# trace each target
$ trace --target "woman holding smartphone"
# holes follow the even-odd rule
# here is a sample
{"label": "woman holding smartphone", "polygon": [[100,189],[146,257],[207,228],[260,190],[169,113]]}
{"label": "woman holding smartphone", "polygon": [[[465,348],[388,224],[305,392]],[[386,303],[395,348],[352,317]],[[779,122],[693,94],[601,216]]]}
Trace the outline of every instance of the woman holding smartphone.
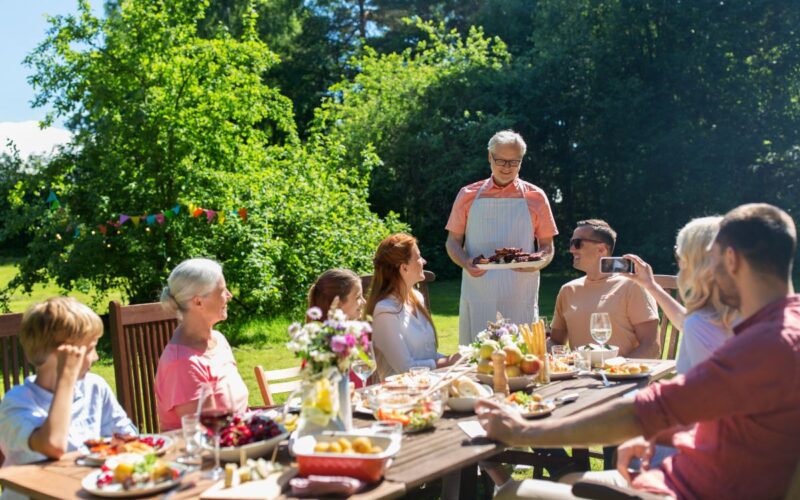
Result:
{"label": "woman holding smartphone", "polygon": [[675,253],[679,268],[677,278],[679,295],[683,304],[677,301],[655,281],[651,266],[636,255],[624,255],[635,264],[634,273],[627,275],[651,293],[674,326],[683,332],[678,354],[677,365],[677,373],[686,373],[694,366],[707,358],[720,346],[732,336],[731,327],[735,312],[721,302],[718,291],[714,283],[711,255],[706,249],[713,240],[723,217],[710,216],[692,220],[679,231],[676,242]]}

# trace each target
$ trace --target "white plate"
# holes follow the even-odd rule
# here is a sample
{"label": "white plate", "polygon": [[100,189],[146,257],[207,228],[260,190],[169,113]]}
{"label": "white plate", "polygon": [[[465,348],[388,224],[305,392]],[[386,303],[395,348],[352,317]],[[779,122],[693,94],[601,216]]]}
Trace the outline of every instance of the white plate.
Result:
{"label": "white plate", "polygon": [[[239,462],[241,450],[244,450],[246,458],[257,458],[266,456],[282,441],[288,438],[289,434],[288,431],[270,439],[246,444],[241,446],[225,447],[220,447],[220,460],[226,462]],[[203,448],[213,452],[213,440],[209,440],[204,443]]]}
{"label": "white plate", "polygon": [[165,481],[140,488],[125,490],[121,484],[117,483],[113,483],[102,488],[97,488],[96,482],[100,474],[104,474],[102,470],[96,470],[84,477],[81,483],[83,489],[93,495],[104,497],[133,497],[151,494],[166,490],[179,485],[187,468],[181,464],[173,463],[168,464],[174,469],[178,469],[181,473],[177,479]]}
{"label": "white plate", "polygon": [[546,266],[548,262],[545,259],[537,261],[523,262],[476,264],[476,267],[483,270],[491,270],[514,269],[522,269],[533,268],[539,270]]}
{"label": "white plate", "polygon": [[576,369],[564,372],[550,372],[550,380],[561,380],[573,378],[577,376],[580,371]]}
{"label": "white plate", "polygon": [[[650,371],[636,374],[614,374],[605,372],[606,378],[609,380],[625,380],[636,379],[649,378],[653,372]],[[598,378],[601,378],[600,374],[600,370],[596,370],[592,373]]]}
{"label": "white plate", "polygon": [[521,416],[526,419],[531,419],[542,418],[550,415],[557,406],[553,403],[547,403],[537,411],[520,411]]}
{"label": "white plate", "polygon": [[[106,460],[115,456],[115,455],[102,456],[98,453],[89,453],[88,447],[84,446],[80,449],[83,454],[82,457],[86,465],[102,466],[106,461]],[[138,437],[152,437],[155,439],[163,438],[164,442],[163,447],[155,449],[154,453],[159,456],[163,455],[174,446],[174,441],[170,436],[159,434],[142,434]],[[111,438],[105,438],[110,441]]]}
{"label": "white plate", "polygon": [[[535,383],[536,375],[527,376],[513,377],[508,378],[509,389],[513,392],[523,390]],[[493,376],[479,373],[475,375],[481,383],[493,387]]]}

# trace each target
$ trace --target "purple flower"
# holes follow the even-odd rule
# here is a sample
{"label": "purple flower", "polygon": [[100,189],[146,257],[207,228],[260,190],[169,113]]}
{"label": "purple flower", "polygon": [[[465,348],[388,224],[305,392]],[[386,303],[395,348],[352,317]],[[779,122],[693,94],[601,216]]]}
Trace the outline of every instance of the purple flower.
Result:
{"label": "purple flower", "polygon": [[312,320],[315,321],[319,320],[322,316],[322,312],[320,308],[315,306],[308,309],[307,312],[308,317]]}
{"label": "purple flower", "polygon": [[344,336],[346,337],[345,338],[348,348],[354,348],[356,344],[356,340],[354,336],[349,334]]}
{"label": "purple flower", "polygon": [[340,354],[344,352],[349,349],[348,342],[345,336],[339,335],[334,335],[331,339],[331,350],[336,353]]}

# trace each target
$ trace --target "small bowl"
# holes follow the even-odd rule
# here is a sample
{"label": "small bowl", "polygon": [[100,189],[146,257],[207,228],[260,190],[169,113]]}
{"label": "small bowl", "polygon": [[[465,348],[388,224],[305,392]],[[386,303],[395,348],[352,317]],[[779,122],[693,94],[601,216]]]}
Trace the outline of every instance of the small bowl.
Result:
{"label": "small bowl", "polygon": [[592,368],[601,368],[604,360],[607,360],[618,356],[619,351],[619,347],[609,345],[607,349],[593,349],[588,346],[595,346],[595,344],[590,344],[578,347],[577,351],[579,355],[585,356],[588,351]]}

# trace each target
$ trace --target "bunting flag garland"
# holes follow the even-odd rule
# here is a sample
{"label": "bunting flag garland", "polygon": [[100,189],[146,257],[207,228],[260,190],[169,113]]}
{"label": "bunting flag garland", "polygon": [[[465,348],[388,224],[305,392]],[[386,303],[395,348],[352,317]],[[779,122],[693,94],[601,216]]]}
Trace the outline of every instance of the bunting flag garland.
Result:
{"label": "bunting flag garland", "polygon": [[[144,232],[152,234],[151,226],[162,226],[179,215],[183,206],[177,203],[174,207],[155,213],[147,213],[140,215],[129,215],[130,213],[121,213],[116,217],[108,219],[105,223],[96,225],[96,230],[106,238],[124,232],[124,225],[130,221],[133,228],[138,228],[141,222],[145,222]],[[231,210],[215,210],[201,207],[192,203],[187,203],[184,207],[188,209],[186,213],[192,218],[198,218],[203,214],[206,223],[211,224],[215,222],[221,226],[231,218],[240,218],[243,222],[247,222],[249,214],[247,208],[243,207]],[[95,229],[88,229],[84,232],[76,222],[69,222],[64,230],[57,233],[54,237],[60,241],[71,234],[73,240],[83,235],[96,235]],[[61,204],[55,192],[50,191],[46,200],[50,206],[50,210],[55,210],[61,208]],[[107,247],[111,248],[109,241],[104,240]]]}

